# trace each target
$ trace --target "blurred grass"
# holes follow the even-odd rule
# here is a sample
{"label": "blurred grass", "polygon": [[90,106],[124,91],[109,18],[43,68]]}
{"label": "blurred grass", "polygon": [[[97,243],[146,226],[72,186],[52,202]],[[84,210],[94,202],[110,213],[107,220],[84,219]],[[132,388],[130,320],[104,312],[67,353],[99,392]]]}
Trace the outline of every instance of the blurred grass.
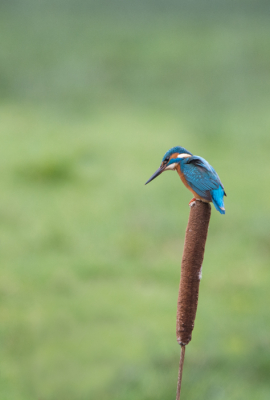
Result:
{"label": "blurred grass", "polygon": [[195,154],[202,155],[216,168],[226,188],[226,216],[222,217],[213,210],[204,264],[198,312],[192,341],[188,347],[184,373],[183,397],[192,400],[255,399],[268,400],[270,391],[269,331],[270,327],[267,305],[269,300],[270,216],[269,196],[270,104],[270,30],[267,16],[260,14],[227,14],[201,18],[174,12],[174,5],[164,15],[159,12],[130,14],[78,12],[60,5],[54,8],[22,8],[15,2],[3,8],[1,23],[0,111],[1,119],[0,173],[1,179],[0,218],[1,267],[0,274],[0,323],[1,348],[0,398],[16,400],[143,399],[171,399],[175,396],[179,351],[175,338],[175,320],[181,258],[190,196],[175,174],[165,174],[146,188],[143,184],[155,170],[166,150],[175,145],[183,145]]}

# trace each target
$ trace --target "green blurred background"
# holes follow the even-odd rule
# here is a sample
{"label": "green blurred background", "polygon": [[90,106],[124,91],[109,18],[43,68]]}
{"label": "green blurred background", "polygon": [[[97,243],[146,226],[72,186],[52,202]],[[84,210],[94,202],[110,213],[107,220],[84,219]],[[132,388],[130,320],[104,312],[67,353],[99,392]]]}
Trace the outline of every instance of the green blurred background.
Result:
{"label": "green blurred background", "polygon": [[145,188],[144,183],[158,167],[164,153],[172,146],[180,145],[207,159],[217,170],[227,191],[226,215],[222,216],[213,209],[204,263],[198,310],[192,341],[187,348],[182,391],[183,400],[270,400],[270,321],[269,317],[270,255],[269,153],[270,149],[270,1],[237,1],[115,0],[87,1],[81,0],[27,1],[1,0],[0,5],[0,114],[1,126],[0,159],[1,188],[0,203],[0,335],[0,398],[4,400],[169,400],[175,398],[179,353],[175,335],[176,308],[183,244],[191,196],[175,173],[166,173]]}

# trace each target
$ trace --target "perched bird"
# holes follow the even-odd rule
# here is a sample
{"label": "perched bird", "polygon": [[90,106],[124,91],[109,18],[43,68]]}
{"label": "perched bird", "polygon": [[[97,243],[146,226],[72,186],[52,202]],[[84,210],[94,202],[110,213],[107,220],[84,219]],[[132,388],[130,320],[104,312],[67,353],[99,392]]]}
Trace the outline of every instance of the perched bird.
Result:
{"label": "perched bird", "polygon": [[214,169],[206,160],[201,157],[193,155],[183,147],[177,146],[167,151],[162,160],[162,162],[159,168],[150,178],[146,183],[147,184],[150,182],[164,171],[171,170],[176,170],[185,186],[193,193],[194,197],[189,204],[196,200],[199,200],[205,202],[213,202],[214,206],[221,214],[225,214],[225,210],[223,197],[226,195],[223,185],[220,180],[218,175]]}

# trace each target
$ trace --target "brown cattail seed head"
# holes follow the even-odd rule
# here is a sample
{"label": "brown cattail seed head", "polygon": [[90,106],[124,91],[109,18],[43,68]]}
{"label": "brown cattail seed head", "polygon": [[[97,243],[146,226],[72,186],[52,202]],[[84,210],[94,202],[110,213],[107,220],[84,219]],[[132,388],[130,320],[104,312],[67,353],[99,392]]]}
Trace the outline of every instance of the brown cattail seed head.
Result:
{"label": "brown cattail seed head", "polygon": [[186,345],[190,342],[194,325],[198,301],[199,285],[202,273],[202,267],[204,252],[211,212],[211,207],[209,203],[205,203],[197,200],[191,206],[189,219],[185,239],[181,268],[181,275],[177,311],[177,323],[176,330],[177,340],[180,345]]}

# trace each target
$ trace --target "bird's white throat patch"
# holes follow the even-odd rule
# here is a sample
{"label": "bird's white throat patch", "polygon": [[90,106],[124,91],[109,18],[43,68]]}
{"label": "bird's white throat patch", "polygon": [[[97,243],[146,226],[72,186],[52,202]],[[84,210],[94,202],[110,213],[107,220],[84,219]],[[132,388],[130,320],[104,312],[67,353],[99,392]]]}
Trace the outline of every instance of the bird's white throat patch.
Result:
{"label": "bird's white throat patch", "polygon": [[178,163],[174,163],[169,165],[164,169],[167,170],[174,170],[176,168],[177,164]]}

